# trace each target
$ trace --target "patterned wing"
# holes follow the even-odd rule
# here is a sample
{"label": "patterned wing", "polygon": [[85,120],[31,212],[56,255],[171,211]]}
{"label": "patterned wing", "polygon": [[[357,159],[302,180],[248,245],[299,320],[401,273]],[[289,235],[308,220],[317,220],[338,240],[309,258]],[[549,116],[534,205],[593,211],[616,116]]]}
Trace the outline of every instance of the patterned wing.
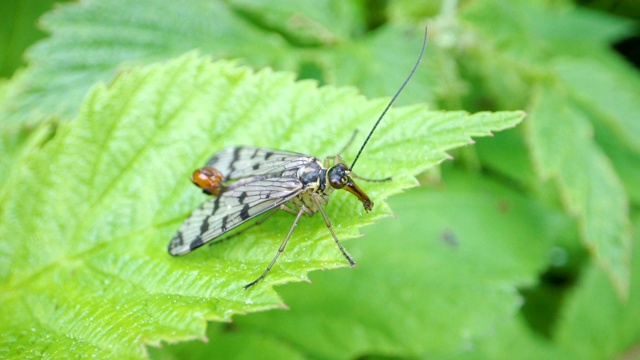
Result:
{"label": "patterned wing", "polygon": [[168,250],[171,255],[184,255],[209,242],[214,241],[222,235],[244,223],[256,217],[289,201],[303,190],[303,185],[297,178],[267,178],[262,175],[244,179],[231,184],[222,194],[207,201],[199,207],[187,218],[171,241]]}
{"label": "patterned wing", "polygon": [[316,160],[314,157],[297,153],[278,150],[242,146],[226,148],[217,153],[205,165],[214,168],[220,171],[224,176],[226,180],[232,180],[255,176],[263,176],[267,177],[278,176],[294,176],[298,168],[305,164]]}

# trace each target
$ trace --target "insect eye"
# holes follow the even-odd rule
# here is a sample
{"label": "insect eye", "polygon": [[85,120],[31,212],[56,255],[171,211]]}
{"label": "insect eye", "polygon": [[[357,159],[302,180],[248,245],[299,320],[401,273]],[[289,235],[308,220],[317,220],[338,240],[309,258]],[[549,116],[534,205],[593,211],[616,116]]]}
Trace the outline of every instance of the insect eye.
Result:
{"label": "insect eye", "polygon": [[330,184],[333,188],[337,189],[341,189],[345,186],[346,182],[346,178],[343,177],[341,178],[336,177],[332,177],[328,180],[330,180]]}

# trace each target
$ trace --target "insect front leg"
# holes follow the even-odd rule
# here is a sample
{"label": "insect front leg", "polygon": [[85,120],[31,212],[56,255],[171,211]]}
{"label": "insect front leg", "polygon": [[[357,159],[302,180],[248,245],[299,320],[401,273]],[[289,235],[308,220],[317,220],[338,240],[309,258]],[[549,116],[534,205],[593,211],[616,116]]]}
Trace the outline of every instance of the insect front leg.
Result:
{"label": "insect front leg", "polygon": [[330,156],[326,157],[324,162],[323,164],[325,168],[329,168],[334,165],[337,164],[341,163],[344,164],[344,161],[340,155],[333,155],[335,156]]}
{"label": "insect front leg", "polygon": [[313,201],[315,202],[323,217],[326,225],[342,253],[349,263],[352,268],[357,266],[355,262],[346,251],[346,250],[342,245],[338,239],[332,227],[331,222],[317,196],[312,196]]}
{"label": "insect front leg", "polygon": [[[297,226],[299,220],[306,210],[306,206],[302,205],[299,210],[296,214],[296,217],[287,235],[278,250],[278,251],[268,266],[264,271],[257,279],[250,283],[244,286],[245,290],[256,284],[265,278],[268,273],[272,268],[281,254],[284,250],[294,230]],[[283,205],[278,208],[290,212],[294,211],[293,210]]]}
{"label": "insect front leg", "polygon": [[353,142],[358,132],[358,129],[355,129],[352,134],[349,140],[348,141],[338,153],[337,151],[337,155],[339,156],[345,153],[346,151]]}

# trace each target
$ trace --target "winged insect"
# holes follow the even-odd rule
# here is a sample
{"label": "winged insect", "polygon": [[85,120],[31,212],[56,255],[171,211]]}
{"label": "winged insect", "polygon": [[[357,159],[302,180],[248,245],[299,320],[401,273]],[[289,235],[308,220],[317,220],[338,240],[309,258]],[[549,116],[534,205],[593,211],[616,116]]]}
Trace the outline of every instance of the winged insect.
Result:
{"label": "winged insect", "polygon": [[426,46],[427,32],[426,27],[420,55],[409,75],[378,118],[359,150],[350,167],[338,156],[326,158],[324,162],[313,156],[293,152],[245,146],[227,147],[211,157],[204,167],[196,170],[191,177],[192,181],[206,193],[215,196],[199,206],[183,223],[169,244],[168,250],[171,255],[184,255],[208,243],[212,244],[228,239],[230,233],[251,220],[264,215],[256,223],[260,223],[276,211],[282,210],[295,215],[295,220],[274,257],[261,275],[252,282],[244,286],[245,290],[256,284],[266,277],[285,248],[303,214],[311,216],[319,212],[339,249],[352,267],[356,265],[340,242],[324,209],[332,192],[337,189],[345,190],[351,193],[363,204],[365,211],[371,211],[374,204],[363,190],[352,180],[357,177],[352,172],[361,154],[380,122],[414,74],[422,58]]}

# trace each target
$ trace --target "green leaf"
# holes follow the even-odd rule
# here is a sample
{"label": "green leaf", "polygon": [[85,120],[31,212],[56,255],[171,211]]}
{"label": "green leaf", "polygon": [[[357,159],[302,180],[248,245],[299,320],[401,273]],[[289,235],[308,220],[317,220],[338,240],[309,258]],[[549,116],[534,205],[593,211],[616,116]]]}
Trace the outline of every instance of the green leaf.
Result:
{"label": "green leaf", "polygon": [[[544,338],[535,333],[518,317],[514,318],[512,323],[496,329],[495,335],[484,340],[468,353],[470,359],[487,358],[499,358],[512,353],[513,349],[518,349],[518,356],[523,358],[574,359],[634,358],[637,350],[637,341],[640,336],[640,281],[640,245],[639,219],[637,215],[634,224],[634,233],[630,288],[628,300],[621,300],[611,282],[608,274],[592,262],[586,263],[586,268],[578,282],[567,295],[554,329],[552,338]],[[543,319],[549,315],[543,312],[537,315]]]}
{"label": "green leaf", "polygon": [[578,288],[571,296],[560,319],[557,330],[557,338],[558,346],[574,358],[585,359],[599,359],[616,357],[621,358],[631,358],[636,357],[638,339],[640,335],[640,329],[638,325],[640,321],[640,217],[636,216],[634,226],[632,263],[629,295],[627,299],[621,300],[617,295],[609,280],[609,274],[596,266],[590,265],[586,270]]}
{"label": "green leaf", "polygon": [[[385,220],[364,229],[365,240],[348,244],[349,249],[359,261],[359,268],[312,274],[313,285],[299,284],[282,287],[280,291],[291,310],[261,313],[235,319],[231,332],[225,333],[219,325],[211,324],[210,336],[243,337],[244,351],[259,351],[249,340],[260,334],[268,334],[270,340],[298,350],[311,358],[351,359],[374,354],[413,357],[464,352],[476,342],[492,334],[494,329],[508,323],[523,303],[516,287],[532,285],[546,264],[546,254],[562,226],[563,215],[522,197],[499,184],[456,171],[445,173],[446,187],[415,189],[389,200],[398,218]],[[237,350],[196,343],[192,344],[193,351],[202,352],[206,347],[220,358],[233,358]]]}
{"label": "green leaf", "polygon": [[[51,125],[46,123],[34,129],[30,128],[7,129],[0,123],[0,204],[3,198],[7,193],[12,191],[13,187],[11,183],[14,172],[31,152],[39,150],[39,148],[51,135]],[[0,102],[9,95],[11,89],[8,82],[0,80]],[[19,77],[21,72],[17,72]]]}
{"label": "green leaf", "polygon": [[232,0],[227,3],[236,10],[264,28],[277,31],[294,44],[309,46],[313,45],[330,44],[347,40],[354,34],[363,33],[365,29],[364,17],[366,9],[363,2],[351,0],[301,0],[297,1],[279,0],[266,1],[262,0]]}
{"label": "green leaf", "polygon": [[[356,85],[367,96],[379,96],[394,93],[406,77],[406,73],[397,69],[410,69],[414,63],[421,45],[423,33],[407,28],[392,26],[386,26],[368,34],[367,36],[352,42],[345,42],[333,47],[310,53],[323,71],[323,78],[327,83],[341,85]],[[435,36],[430,35],[424,60],[420,70],[412,77],[412,85],[416,90],[399,98],[399,104],[406,104],[427,102],[432,103],[434,99],[433,93],[437,91],[438,87],[434,85],[445,81],[435,81],[443,78],[443,67],[439,66],[445,57],[437,47]]]}
{"label": "green leaf", "polygon": [[630,251],[628,200],[623,187],[612,165],[592,139],[592,129],[586,117],[555,89],[549,86],[542,86],[526,126],[529,131],[528,138],[535,165],[542,178],[554,180],[557,184],[563,201],[568,211],[578,219],[582,240],[597,262],[610,276],[612,281],[622,296],[626,296],[629,287]]}
{"label": "green leaf", "polygon": [[[2,320],[1,340],[6,357],[30,353],[78,355],[92,354],[99,357],[143,357],[142,344],[203,337],[206,320],[229,320],[231,315],[284,306],[270,285],[304,279],[309,270],[346,266],[320,216],[302,220],[287,253],[261,285],[244,292],[241,286],[257,277],[274,254],[293,219],[287,214],[278,214],[254,233],[177,259],[166,254],[167,243],[187,214],[206,198],[188,182],[189,173],[224,146],[244,144],[293,150],[319,156],[335,154],[357,126],[368,130],[388,100],[368,101],[349,88],[318,87],[312,82],[293,83],[293,74],[264,71],[255,73],[227,62],[214,63],[191,54],[166,63],[124,73],[108,88],[99,85],[88,96],[76,121],[60,125],[53,140],[19,166],[15,188],[2,203],[0,268]],[[393,175],[394,180],[363,187],[377,203],[374,214],[367,215],[350,194],[337,192],[326,209],[341,240],[358,236],[357,228],[391,212],[383,199],[417,183],[412,176],[448,158],[445,150],[471,143],[471,138],[516,125],[524,117],[522,112],[467,114],[463,112],[428,112],[423,105],[395,109],[388,114],[358,163],[358,173],[370,177]],[[354,145],[344,156],[351,160],[357,150]],[[366,134],[360,132],[354,143],[361,144]]]}
{"label": "green leaf", "polygon": [[630,33],[633,28],[632,22],[623,20],[601,12],[595,12],[569,3],[563,4],[547,4],[533,0],[516,0],[509,2],[497,0],[484,0],[471,3],[462,13],[462,17],[473,24],[482,33],[497,44],[500,49],[519,59],[528,63],[540,63],[559,55],[586,56],[599,58],[608,52],[608,43]]}
{"label": "green leaf", "polygon": [[44,35],[36,26],[37,20],[44,12],[50,9],[57,0],[28,0],[19,2],[9,1],[0,2],[0,55],[0,77],[7,77],[14,73],[22,64],[23,60],[22,56],[25,49]]}
{"label": "green leaf", "polygon": [[242,57],[250,53],[259,55],[251,57],[253,66],[279,65],[279,58],[290,53],[283,39],[278,35],[261,31],[233,13],[227,5],[220,1],[197,1],[181,3],[165,0],[147,0],[131,2],[124,0],[101,1],[89,0],[81,3],[64,5],[43,17],[41,21],[44,28],[54,34],[50,38],[37,44],[28,51],[27,56],[30,64],[24,79],[15,83],[15,94],[2,104],[5,120],[14,123],[20,123],[29,117],[31,122],[39,121],[41,116],[54,114],[65,119],[75,115],[81,100],[94,83],[111,79],[117,72],[134,64],[147,63],[161,59],[167,59],[193,49],[199,48],[218,57]]}
{"label": "green leaf", "polygon": [[[513,160],[500,142],[490,142],[488,146],[480,146],[480,150],[491,150],[482,160],[490,167],[547,196],[551,203],[562,201],[569,212],[578,219],[583,242],[600,265],[608,272],[623,297],[628,287],[629,261],[629,223],[628,216],[629,198],[637,199],[638,162],[635,119],[631,116],[636,105],[637,74],[621,64],[609,50],[607,42],[625,33],[627,23],[577,8],[557,7],[552,10],[528,0],[518,1],[516,5],[488,0],[476,4],[466,10],[464,16],[480,32],[487,34],[487,45],[478,47],[477,54],[466,66],[476,75],[481,74],[490,98],[502,107],[532,106],[531,133],[526,135],[536,169],[543,179],[553,178],[558,186],[559,198],[533,181],[527,182],[527,172],[520,171],[526,163],[516,150]],[[506,21],[491,24],[497,13]],[[534,91],[539,86],[544,88],[542,97]],[[597,144],[592,140],[594,127]],[[512,140],[516,139],[518,132],[514,130]],[[548,85],[556,80],[558,86]]]}
{"label": "green leaf", "polygon": [[[93,84],[100,81],[109,81],[120,72],[136,65],[169,59],[194,49],[218,58],[239,58],[252,66],[301,71],[303,77],[311,76],[328,83],[335,83],[337,75],[355,82],[338,82],[339,84],[360,85],[368,96],[381,96],[389,94],[398,87],[405,75],[403,64],[412,64],[417,55],[422,37],[420,28],[408,33],[395,30],[389,32],[392,36],[382,37],[384,44],[364,36],[354,36],[363,32],[361,6],[356,2],[336,1],[307,1],[304,6],[298,4],[290,5],[279,14],[264,10],[265,2],[249,1],[224,2],[219,0],[177,3],[169,0],[111,1],[89,0],[62,6],[42,18],[42,26],[53,35],[30,48],[27,54],[29,65],[23,78],[12,82],[12,95],[0,103],[0,121],[15,125],[38,123],[48,116],[57,116],[64,120],[74,116],[82,99]],[[304,43],[319,38],[324,46],[304,47]],[[426,78],[420,74],[415,80],[426,89]],[[358,56],[344,61],[344,57],[353,54],[351,48],[358,48]],[[412,103],[423,102],[428,99],[410,97]],[[391,45],[397,47],[392,54],[384,48]],[[295,25],[298,20],[302,20],[301,28]]]}
{"label": "green leaf", "polygon": [[[511,2],[496,0],[483,0],[473,2],[464,7],[460,17],[466,29],[465,36],[474,40],[463,47],[459,59],[466,72],[462,77],[469,83],[479,77],[483,83],[464,108],[469,109],[477,108],[479,101],[482,109],[495,105],[503,109],[527,107],[535,95],[532,91],[536,84],[557,76],[556,62],[574,58],[580,61],[586,58],[609,64],[620,63],[619,55],[611,51],[611,42],[631,33],[633,25],[628,21],[568,4],[550,4],[533,0],[515,0]],[[599,91],[583,88],[586,93]],[[578,76],[592,75],[591,71]],[[603,98],[601,102],[605,102],[607,98]]]}
{"label": "green leaf", "polygon": [[564,59],[556,62],[555,67],[560,78],[576,102],[588,116],[595,129],[595,139],[607,155],[624,184],[628,196],[636,203],[640,203],[640,189],[637,185],[640,181],[640,130],[640,125],[635,115],[640,112],[640,76],[621,61],[610,63],[606,66],[602,63],[581,59]]}
{"label": "green leaf", "polygon": [[640,188],[636,185],[640,183],[640,171],[637,170],[640,168],[640,152],[636,152],[621,139],[620,134],[613,128],[604,123],[602,117],[595,114],[585,109],[594,127],[595,133],[595,139],[598,144],[607,155],[624,185],[627,194],[634,205],[640,205]]}
{"label": "green leaf", "polygon": [[[524,137],[520,128],[516,128],[496,134],[494,138],[486,138],[478,139],[476,146],[474,148],[478,153],[483,165],[509,177],[509,178],[516,180],[520,185],[529,186],[539,183],[528,155]],[[504,151],[508,149],[511,151]]]}
{"label": "green leaf", "polygon": [[49,124],[44,124],[35,129],[19,129],[16,131],[5,131],[0,133],[0,154],[3,154],[0,158],[0,204],[5,195],[13,191],[13,187],[17,186],[14,181],[14,174],[18,171],[20,166],[30,154],[39,150],[41,145],[50,137],[52,132]]}
{"label": "green leaf", "polygon": [[213,358],[236,359],[261,359],[265,358],[276,359],[308,359],[302,351],[279,339],[272,336],[267,332],[258,331],[249,332],[244,329],[240,329],[233,323],[222,324],[218,323],[210,323],[207,332],[207,341],[198,340],[168,345],[163,344],[161,348],[149,347],[148,350],[151,358],[156,360],[187,359],[195,360],[200,359],[204,360]]}
{"label": "green leaf", "polygon": [[[518,358],[535,359],[568,359],[568,357],[559,350],[555,344],[541,337],[531,329],[521,316],[515,316],[494,329],[493,336],[487,337],[478,342],[474,347],[456,357],[459,359],[486,359],[503,358],[507,354],[512,354],[516,348]],[[549,316],[549,314],[543,313],[539,316]]]}
{"label": "green leaf", "polygon": [[611,128],[619,140],[637,153],[640,153],[640,123],[635,116],[630,114],[640,114],[640,77],[637,72],[622,64],[616,67],[609,66],[590,60],[569,60],[565,59],[556,62],[555,66],[557,73],[584,107],[591,108],[601,116],[607,127]]}

